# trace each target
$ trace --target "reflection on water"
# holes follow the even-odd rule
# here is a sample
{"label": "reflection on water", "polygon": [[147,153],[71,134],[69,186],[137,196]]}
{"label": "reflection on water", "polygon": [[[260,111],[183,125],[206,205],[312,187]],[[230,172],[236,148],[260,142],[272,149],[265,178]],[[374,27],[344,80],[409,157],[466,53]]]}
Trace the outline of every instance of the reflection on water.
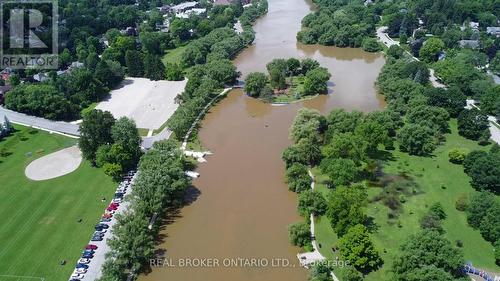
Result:
{"label": "reflection on water", "polygon": [[[298,266],[296,255],[299,250],[288,243],[287,225],[303,219],[296,212],[296,195],[288,190],[284,181],[284,165],[281,159],[281,152],[289,145],[288,130],[298,109],[302,107],[315,108],[325,113],[334,108],[343,108],[350,110],[372,111],[384,106],[384,100],[375,93],[374,82],[384,62],[382,55],[367,53],[357,49],[344,49],[314,45],[308,46],[296,42],[295,36],[300,27],[300,21],[312,8],[312,4],[303,0],[269,0],[269,14],[256,22],[256,42],[236,58],[235,63],[244,76],[253,71],[265,71],[265,65],[274,58],[287,57],[310,57],[317,60],[333,74],[329,85],[329,95],[322,95],[314,99],[283,106],[273,106],[245,96],[241,90],[234,90],[210,111],[202,122],[199,137],[202,143],[215,154],[208,157],[208,162],[199,166],[198,171],[202,176],[193,183],[199,191],[199,197],[190,205],[182,209],[175,222],[167,226],[163,234],[167,236],[160,247],[167,250],[166,254],[174,263],[183,258],[216,258],[222,264],[214,267],[157,267],[145,276],[141,276],[140,280],[209,281],[303,281],[307,279],[307,272]],[[226,258],[240,258],[259,258],[269,261],[268,266],[238,266],[226,267],[221,262]],[[283,258],[290,262],[290,266],[271,266],[270,261],[276,258]]]}

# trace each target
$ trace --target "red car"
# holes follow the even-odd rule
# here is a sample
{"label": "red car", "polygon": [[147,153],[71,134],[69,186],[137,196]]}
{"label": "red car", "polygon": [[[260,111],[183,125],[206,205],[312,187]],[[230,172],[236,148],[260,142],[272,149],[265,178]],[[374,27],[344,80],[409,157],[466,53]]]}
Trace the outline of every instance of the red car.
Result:
{"label": "red car", "polygon": [[109,212],[110,212],[118,210],[117,209],[117,207],[109,207],[105,210]]}
{"label": "red car", "polygon": [[112,203],[111,202],[109,206],[114,206],[118,207],[119,205],[119,203],[115,202]]}
{"label": "red car", "polygon": [[88,244],[85,248],[87,250],[96,250],[98,247],[96,245],[92,244]]}

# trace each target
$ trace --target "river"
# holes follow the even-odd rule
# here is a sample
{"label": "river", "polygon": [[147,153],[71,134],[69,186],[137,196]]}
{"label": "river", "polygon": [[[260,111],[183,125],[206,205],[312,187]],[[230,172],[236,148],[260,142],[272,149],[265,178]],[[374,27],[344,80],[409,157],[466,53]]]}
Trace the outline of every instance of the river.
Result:
{"label": "river", "polygon": [[[161,248],[166,250],[167,264],[150,268],[151,272],[141,276],[139,280],[148,281],[172,280],[177,281],[273,281],[281,280],[294,281],[303,281],[307,279],[307,271],[299,266],[296,256],[300,249],[291,246],[288,240],[287,225],[302,220],[296,212],[297,195],[289,191],[284,181],[284,164],[281,160],[281,152],[290,144],[288,130],[298,109],[302,107],[315,108],[326,114],[333,108],[343,108],[347,110],[374,111],[385,106],[383,99],[375,93],[374,82],[385,61],[382,55],[363,52],[359,49],[345,49],[321,46],[307,46],[296,42],[295,36],[300,27],[300,20],[313,9],[313,5],[303,0],[269,0],[269,12],[255,23],[256,39],[254,44],[245,50],[233,61],[244,76],[252,71],[264,71],[266,63],[274,58],[287,57],[311,57],[317,60],[332,73],[329,93],[310,100],[283,106],[272,106],[246,96],[239,90],[235,90],[210,110],[203,121],[199,137],[204,146],[215,154],[208,157],[208,162],[197,167],[201,177],[193,181],[198,196],[192,203],[181,210],[178,217],[162,231],[163,236]],[[204,265],[185,266],[182,261],[206,258]],[[254,264],[225,264],[229,262],[249,262],[240,259],[257,259]],[[290,262],[288,266],[281,265]]]}

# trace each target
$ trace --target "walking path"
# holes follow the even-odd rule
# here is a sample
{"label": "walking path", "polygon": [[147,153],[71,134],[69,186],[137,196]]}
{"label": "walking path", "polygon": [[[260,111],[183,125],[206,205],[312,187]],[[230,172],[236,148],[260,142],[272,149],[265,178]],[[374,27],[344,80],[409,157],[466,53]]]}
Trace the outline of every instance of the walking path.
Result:
{"label": "walking path", "polygon": [[[313,249],[313,252],[308,252],[300,254],[300,252],[297,256],[301,265],[307,268],[309,265],[320,262],[327,259],[319,252],[317,244],[314,233],[315,233],[314,220],[314,216],[312,213],[310,216],[311,225],[310,223],[311,241]],[[311,189],[314,190],[315,185],[315,181],[314,176],[310,170],[307,171],[312,181],[311,184]],[[340,281],[336,276],[332,270],[331,272],[331,276],[334,281]]]}

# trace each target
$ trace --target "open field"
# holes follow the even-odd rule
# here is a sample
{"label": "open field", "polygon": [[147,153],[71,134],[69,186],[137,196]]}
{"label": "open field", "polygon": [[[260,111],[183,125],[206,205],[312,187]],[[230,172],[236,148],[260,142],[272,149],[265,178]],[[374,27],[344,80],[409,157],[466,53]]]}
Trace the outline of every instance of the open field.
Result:
{"label": "open field", "polygon": [[183,53],[187,46],[186,44],[185,46],[181,46],[174,49],[168,50],[167,49],[167,53],[163,56],[162,61],[165,65],[168,63],[175,63],[179,64]]}
{"label": "open field", "polygon": [[[483,239],[479,231],[473,229],[467,223],[465,213],[456,210],[455,203],[458,197],[471,194],[474,190],[469,183],[470,178],[464,173],[461,165],[453,164],[448,161],[448,151],[456,147],[465,148],[470,151],[478,149],[489,149],[458,135],[455,120],[450,121],[451,134],[446,134],[446,141],[435,150],[433,157],[425,157],[411,156],[396,150],[390,153],[388,159],[384,161],[384,173],[389,174],[399,174],[404,172],[419,185],[419,194],[412,196],[407,196],[402,212],[396,220],[388,220],[389,207],[377,202],[370,203],[367,210],[368,215],[373,218],[377,229],[372,235],[373,240],[383,257],[384,265],[381,269],[368,275],[366,280],[386,280],[394,255],[399,254],[399,247],[408,236],[419,231],[419,220],[433,203],[440,202],[445,210],[447,217],[443,224],[448,239],[454,243],[459,239],[463,244],[462,250],[466,261],[471,261],[474,266],[492,271],[499,272],[500,270],[495,264],[493,248],[491,244]],[[335,258],[334,254],[331,250],[331,246],[337,242],[337,237],[324,216],[316,225],[316,239],[324,246],[320,250],[327,258]],[[326,195],[329,191],[321,182],[325,177],[315,170],[317,177],[317,188]],[[370,187],[368,191],[370,199],[381,192],[381,187]]]}
{"label": "open field", "polygon": [[125,116],[135,120],[138,128],[150,129],[154,130],[160,128],[170,117],[174,113],[178,106],[175,102],[175,97],[183,91],[187,81],[153,81],[143,78],[126,78],[122,83],[120,87],[112,91],[109,99],[100,103],[95,109],[107,110],[111,112],[116,119]]}
{"label": "open field", "polygon": [[[75,172],[58,178],[44,181],[31,181],[24,174],[26,166],[35,159],[75,144],[77,140],[20,126],[15,126],[17,131],[0,142],[0,151],[8,152],[8,156],[0,157],[0,197],[3,201],[0,205],[0,239],[2,243],[0,249],[0,276],[10,275],[42,277],[46,281],[67,280],[82,249],[87,243],[99,218],[107,203],[100,202],[102,197],[110,198],[114,192],[116,184],[100,170],[89,166],[89,162],[83,162]],[[14,281],[37,280],[32,279],[9,277],[0,277],[0,280]],[[66,265],[60,266],[61,260],[66,260]],[[77,222],[81,218],[81,223]]]}

